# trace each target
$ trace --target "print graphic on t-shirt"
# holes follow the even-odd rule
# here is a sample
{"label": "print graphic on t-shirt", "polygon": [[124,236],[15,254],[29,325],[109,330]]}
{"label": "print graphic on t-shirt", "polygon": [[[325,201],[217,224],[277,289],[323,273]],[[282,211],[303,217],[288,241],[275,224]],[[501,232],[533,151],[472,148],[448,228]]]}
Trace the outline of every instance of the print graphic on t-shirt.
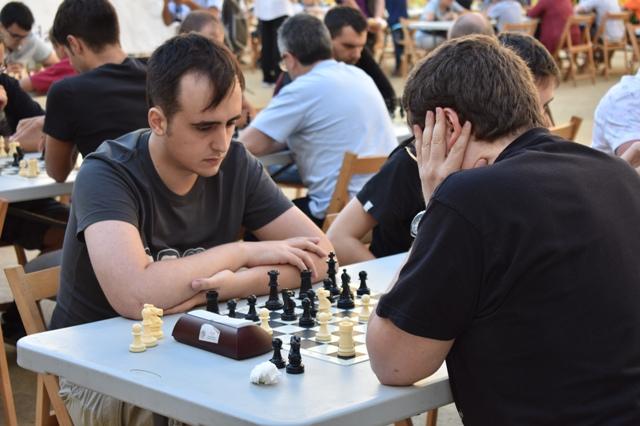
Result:
{"label": "print graphic on t-shirt", "polygon": [[194,248],[190,248],[186,250],[181,254],[178,249],[169,248],[163,249],[157,252],[158,253],[154,256],[149,248],[145,246],[145,252],[151,261],[158,261],[176,259],[189,256],[203,252],[205,249],[201,247]]}

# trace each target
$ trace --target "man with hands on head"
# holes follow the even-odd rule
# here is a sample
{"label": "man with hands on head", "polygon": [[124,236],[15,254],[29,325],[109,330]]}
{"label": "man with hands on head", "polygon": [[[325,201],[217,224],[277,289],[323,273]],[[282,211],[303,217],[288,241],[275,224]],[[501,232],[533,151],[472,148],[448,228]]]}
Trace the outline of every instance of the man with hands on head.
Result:
{"label": "man with hands on head", "polygon": [[[524,62],[494,39],[484,36],[472,36],[449,41],[430,54],[408,79],[403,100],[416,136],[416,152],[424,198],[429,201],[408,258],[388,292],[382,296],[368,326],[367,343],[372,368],[382,383],[389,385],[409,385],[436,372],[446,359],[454,401],[466,425],[559,424],[584,424],[600,417],[617,424],[637,424],[640,420],[640,312],[638,308],[640,265],[634,260],[640,249],[640,229],[629,228],[618,217],[637,217],[640,212],[640,178],[624,162],[580,145],[557,138],[542,128],[544,121],[535,87]],[[412,351],[400,351],[398,347],[411,347]]]}

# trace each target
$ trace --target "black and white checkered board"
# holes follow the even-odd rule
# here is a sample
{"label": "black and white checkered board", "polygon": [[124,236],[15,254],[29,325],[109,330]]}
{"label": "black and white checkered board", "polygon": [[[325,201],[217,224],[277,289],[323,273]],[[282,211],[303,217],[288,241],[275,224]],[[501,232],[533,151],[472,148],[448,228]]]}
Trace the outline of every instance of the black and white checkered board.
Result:
{"label": "black and white checkered board", "polygon": [[[330,342],[320,342],[314,339],[319,328],[318,324],[311,328],[303,328],[298,325],[298,321],[302,314],[301,301],[295,297],[296,305],[295,312],[298,318],[294,321],[281,321],[282,310],[270,312],[270,326],[273,330],[273,338],[279,337],[283,342],[283,349],[288,350],[291,336],[299,336],[301,340],[301,356],[307,356],[345,366],[352,365],[369,360],[365,342],[366,330],[367,326],[365,322],[358,322],[358,315],[361,309],[361,302],[360,297],[356,297],[355,302],[356,307],[352,310],[337,309],[335,301],[332,305],[332,317],[328,325],[332,337]],[[354,323],[354,340],[356,353],[355,357],[344,359],[338,357],[339,322],[345,318],[351,318]],[[371,293],[370,312],[374,310],[380,294]],[[244,304],[236,310],[237,317],[248,312],[248,307]],[[259,302],[256,306],[258,312],[265,304]],[[226,311],[220,313],[226,315]]]}

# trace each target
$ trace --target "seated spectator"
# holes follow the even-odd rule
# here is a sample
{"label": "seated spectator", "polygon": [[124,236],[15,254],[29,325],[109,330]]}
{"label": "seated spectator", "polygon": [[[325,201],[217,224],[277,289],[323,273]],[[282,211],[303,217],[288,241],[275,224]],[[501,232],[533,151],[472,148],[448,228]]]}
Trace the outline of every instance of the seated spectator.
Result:
{"label": "seated spectator", "polygon": [[[575,7],[575,13],[588,13],[595,12],[596,18],[592,36],[593,36],[599,32],[601,24],[607,13],[619,13],[621,10],[618,0],[580,0],[579,4]],[[623,23],[619,21],[608,21],[602,34],[610,40],[619,40],[623,38],[625,30]]]}
{"label": "seated spectator", "polygon": [[[561,38],[567,21],[573,14],[573,8],[571,0],[538,0],[535,6],[527,11],[527,16],[531,18],[536,18],[540,20],[538,29],[539,39],[551,54],[555,56],[560,47]],[[578,43],[580,38],[579,28],[575,26],[571,28],[571,35],[573,43]]]}
{"label": "seated spectator", "polygon": [[401,24],[400,23],[400,18],[408,18],[408,9],[407,0],[386,0],[385,5],[387,12],[387,24],[390,29],[393,42],[395,61],[395,65],[393,73],[394,76],[400,76],[401,72],[400,67],[404,49],[402,42],[404,36]]}
{"label": "seated spectator", "polygon": [[[282,52],[283,62],[294,81],[284,88],[240,135],[240,139],[254,155],[265,155],[288,147],[293,151],[302,181],[309,188],[308,196],[293,202],[319,225],[324,222],[325,213],[333,193],[345,152],[350,151],[362,156],[373,155],[387,155],[397,143],[390,118],[381,96],[372,80],[359,68],[332,60],[332,47],[329,31],[321,21],[309,15],[300,14],[289,18],[278,33],[278,41]],[[355,176],[349,186],[349,194],[355,194],[367,180],[369,176]]]}
{"label": "seated spectator", "polygon": [[487,10],[487,15],[489,19],[496,20],[498,32],[504,31],[505,24],[518,24],[524,22],[524,10],[519,2],[515,0],[493,0],[491,5]]}
{"label": "seated spectator", "polygon": [[[343,265],[399,253],[409,250],[413,241],[411,230],[412,220],[426,208],[421,192],[415,149],[410,138],[393,152],[379,173],[373,176],[340,213],[327,233],[335,248],[338,258]],[[541,112],[547,112],[560,78],[560,72],[553,58],[541,43],[528,35],[516,33],[504,33],[498,37],[501,44],[511,49],[526,62],[533,76],[537,90],[538,102]],[[368,248],[360,241],[371,230],[373,240]],[[550,120],[545,117],[545,125]]]}
{"label": "seated spectator", "polygon": [[213,14],[214,16],[219,17],[223,6],[223,0],[163,0],[162,18],[165,25],[169,25],[175,22],[182,22],[185,17],[192,11],[201,10],[205,10]]}
{"label": "seated spectator", "polygon": [[216,16],[206,11],[200,10],[195,10],[197,11],[190,12],[182,22],[178,30],[178,34],[186,34],[190,32],[196,32],[220,44],[224,44],[225,35],[222,23]]}
{"label": "seated spectator", "polygon": [[[466,10],[454,0],[429,0],[422,13],[420,19],[423,21],[452,21],[456,19],[458,15]],[[446,31],[434,31],[420,30],[415,32],[415,42],[418,48],[429,50],[433,49],[440,44],[445,41],[447,36]]]}
{"label": "seated spectator", "polygon": [[592,147],[608,154],[621,156],[635,142],[640,140],[640,115],[630,112],[640,111],[640,70],[633,76],[625,76],[604,95],[596,108],[594,116]]}
{"label": "seated spectator", "polygon": [[[7,137],[13,135],[17,130],[19,121],[27,118],[44,116],[45,113],[40,104],[21,88],[19,82],[12,77],[4,73],[0,73],[0,106],[3,116],[2,136]],[[38,150],[42,141],[40,139],[34,144],[25,143],[21,141],[22,148],[28,152],[33,152]]]}
{"label": "seated spectator", "polygon": [[52,65],[58,62],[58,58],[53,50],[51,46],[42,41],[31,32],[34,22],[33,16],[29,8],[21,2],[12,1],[6,4],[0,11],[0,35],[7,51],[5,53],[5,61],[9,73],[19,75],[26,71],[33,70],[40,66],[47,66]]}
{"label": "seated spectator", "polygon": [[72,65],[81,74],[60,80],[51,87],[47,99],[46,116],[43,130],[46,135],[45,161],[47,173],[57,181],[64,181],[75,165],[78,151],[85,157],[94,150],[104,141],[147,126],[146,79],[146,67],[141,61],[127,57],[120,44],[118,18],[115,10],[108,0],[65,0],[57,11],[52,30],[54,38],[63,44]]}
{"label": "seated spectator", "polygon": [[47,93],[51,85],[60,79],[78,74],[72,66],[65,52],[62,44],[56,42],[51,33],[49,38],[52,44],[56,54],[60,61],[38,72],[25,76],[20,79],[20,85],[22,89],[28,92],[34,92],[39,95],[43,95]]}
{"label": "seated spectator", "polygon": [[[280,273],[279,281],[282,288],[294,288],[300,284],[300,270],[310,269],[317,281],[325,276],[325,256],[332,247],[322,232],[289,201],[264,171],[263,167],[241,144],[231,141],[235,122],[240,114],[243,77],[235,59],[228,49],[196,33],[169,39],[153,53],[148,63],[149,129],[142,129],[103,143],[97,151],[85,159],[75,182],[71,215],[65,240],[59,292],[50,327],[55,329],[121,316],[140,320],[143,304],[150,303],[164,309],[166,314],[183,312],[206,303],[206,290],[217,289],[221,301],[268,292],[268,271],[277,267]],[[85,425],[89,418],[93,425],[153,425],[150,412],[79,386],[61,377],[60,392],[75,425]],[[260,242],[236,241],[242,227],[250,229]]]}
{"label": "seated spectator", "polygon": [[454,403],[465,425],[584,425],[589,424],[640,425],[640,337],[639,282],[640,227],[628,225],[640,215],[640,179],[627,165],[580,144],[562,141],[544,129],[532,79],[522,60],[487,36],[472,36],[448,41],[420,64],[408,80],[403,99],[416,135],[423,194],[429,204],[408,258],[386,294],[382,295],[368,323],[366,341],[372,369],[383,385],[410,386],[436,372],[446,362]]}
{"label": "seated spectator", "polygon": [[483,34],[489,36],[494,36],[495,34],[493,27],[483,14],[472,12],[460,15],[455,21],[448,34],[448,38],[451,39],[473,34]]}

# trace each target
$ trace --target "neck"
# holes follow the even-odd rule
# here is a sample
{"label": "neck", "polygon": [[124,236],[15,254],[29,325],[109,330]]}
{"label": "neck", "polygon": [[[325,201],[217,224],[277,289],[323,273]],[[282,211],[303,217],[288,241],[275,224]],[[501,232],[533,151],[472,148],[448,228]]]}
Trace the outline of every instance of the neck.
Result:
{"label": "neck", "polygon": [[479,161],[486,160],[488,165],[493,164],[497,158],[504,150],[508,146],[520,136],[524,133],[524,130],[518,130],[512,134],[502,137],[491,142],[475,139],[470,140],[463,163],[463,168],[467,169],[476,167]]}
{"label": "neck", "polygon": [[170,154],[166,149],[166,136],[159,136],[152,132],[149,141],[149,151],[153,165],[164,184],[173,192],[178,195],[185,195],[192,189],[198,177],[195,173],[186,170],[181,167],[175,162]]}
{"label": "neck", "polygon": [[120,64],[125,60],[127,56],[118,43],[114,45],[109,45],[105,47],[100,51],[96,53],[96,52],[91,51],[87,58],[87,64],[90,69],[94,69],[103,65],[112,63],[116,64]]}
{"label": "neck", "polygon": [[298,65],[295,69],[290,72],[290,74],[292,78],[293,79],[297,78],[309,72],[321,61],[317,61],[309,65],[303,65],[299,63],[296,65]]}

